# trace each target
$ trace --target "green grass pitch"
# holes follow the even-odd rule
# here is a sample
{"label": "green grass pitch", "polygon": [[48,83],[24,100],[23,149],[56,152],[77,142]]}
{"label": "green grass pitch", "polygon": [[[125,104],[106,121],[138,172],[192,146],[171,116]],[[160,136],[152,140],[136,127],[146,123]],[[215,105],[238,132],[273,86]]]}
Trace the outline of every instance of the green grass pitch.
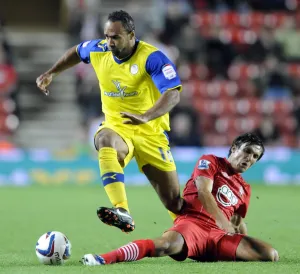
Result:
{"label": "green grass pitch", "polygon": [[[273,244],[280,254],[280,263],[247,263],[239,262],[197,263],[187,260],[182,263],[176,262],[169,258],[149,258],[136,262],[126,263],[96,267],[89,267],[80,265],[79,260],[84,253],[103,253],[109,251],[136,239],[160,236],[163,231],[171,226],[171,220],[151,187],[128,187],[127,190],[131,211],[136,223],[136,230],[129,235],[121,233],[118,229],[104,225],[98,219],[95,213],[97,207],[101,205],[110,205],[102,187],[96,186],[76,186],[46,187],[34,186],[21,188],[7,187],[0,188],[0,226],[1,230],[0,243],[0,273],[28,273],[32,274],[39,273],[136,273],[244,273],[300,273],[300,188],[296,186],[278,186],[274,187],[258,185],[254,185],[250,207],[246,222],[248,226],[249,235],[260,238]],[[35,245],[38,238],[44,233],[51,230],[57,230],[67,234],[72,244],[72,257],[64,266],[43,266],[38,263],[35,253]]]}

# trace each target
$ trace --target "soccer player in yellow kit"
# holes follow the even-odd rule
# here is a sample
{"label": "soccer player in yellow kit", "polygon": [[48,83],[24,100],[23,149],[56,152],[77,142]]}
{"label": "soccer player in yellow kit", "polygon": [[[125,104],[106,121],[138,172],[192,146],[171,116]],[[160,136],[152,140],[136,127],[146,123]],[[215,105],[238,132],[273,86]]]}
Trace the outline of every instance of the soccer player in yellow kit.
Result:
{"label": "soccer player in yellow kit", "polygon": [[146,175],[166,208],[175,214],[181,211],[183,204],[183,200],[180,196],[180,188],[176,171],[176,167],[170,151],[168,136],[166,132],[170,130],[169,121],[169,111],[180,101],[181,82],[177,74],[175,66],[163,53],[153,46],[136,38],[134,21],[128,13],[121,10],[109,14],[104,30],[105,39],[100,39],[83,42],[71,48],[46,72],[37,78],[37,85],[46,95],[50,94],[47,88],[57,74],[81,62],[92,64],[98,78],[100,86],[103,110],[105,118],[95,135],[95,146],[98,151],[99,166],[102,180],[104,187],[113,207],[99,207],[96,214],[104,223],[117,227],[126,232],[134,231],[135,226],[134,221],[129,213],[123,169],[133,157],[135,157],[140,170]]}

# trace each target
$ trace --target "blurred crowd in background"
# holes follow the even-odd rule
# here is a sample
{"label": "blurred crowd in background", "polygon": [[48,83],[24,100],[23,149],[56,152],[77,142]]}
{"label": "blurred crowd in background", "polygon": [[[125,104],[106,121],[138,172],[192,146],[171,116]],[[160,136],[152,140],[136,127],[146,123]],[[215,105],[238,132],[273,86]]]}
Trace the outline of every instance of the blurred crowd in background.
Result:
{"label": "blurred crowd in background", "polygon": [[17,105],[17,73],[14,67],[13,56],[13,52],[10,45],[6,35],[3,22],[0,17],[0,149],[9,149],[13,147],[12,137],[13,133],[17,129],[19,122],[19,115]]}
{"label": "blurred crowd in background", "polygon": [[[147,2],[150,7],[147,14],[141,13],[137,1],[127,1],[123,9],[129,12],[135,20],[137,37],[156,46],[170,58],[176,65],[182,81],[183,89],[180,102],[171,113],[171,125],[170,140],[172,146],[225,146],[230,144],[236,135],[249,131],[254,131],[262,138],[266,145],[296,147],[300,147],[300,0],[294,0],[186,0],[151,0]],[[21,114],[18,110],[18,78],[14,66],[14,55],[0,21],[0,129],[2,142],[0,148],[9,146],[18,127]],[[74,71],[77,104],[80,109],[82,135],[92,136],[103,117],[101,109],[101,101],[98,82],[91,65],[79,64]],[[101,1],[76,0],[67,2],[70,13],[67,30],[69,47],[77,44],[84,40],[103,38],[103,29],[106,16],[100,13]]]}

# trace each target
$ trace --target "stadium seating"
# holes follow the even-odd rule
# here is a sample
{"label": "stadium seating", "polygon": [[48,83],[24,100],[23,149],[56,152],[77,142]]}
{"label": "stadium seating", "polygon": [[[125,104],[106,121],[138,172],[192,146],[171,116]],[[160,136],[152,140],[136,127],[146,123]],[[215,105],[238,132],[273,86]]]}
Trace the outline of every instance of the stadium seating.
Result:
{"label": "stadium seating", "polygon": [[[273,117],[275,124],[279,127],[282,144],[293,147],[298,145],[295,135],[298,124],[293,114],[294,108],[294,104],[292,99],[277,100],[267,100],[260,98],[257,94],[257,89],[252,80],[260,77],[265,74],[264,67],[256,63],[249,63],[245,61],[239,61],[230,65],[228,69],[228,78],[219,80],[211,79],[211,73],[209,69],[202,64],[186,64],[184,68],[186,73],[184,78],[186,87],[191,94],[193,105],[200,115],[200,125],[203,133],[203,145],[213,146],[218,145],[228,145],[236,135],[246,131],[253,130],[259,126],[264,115]],[[244,44],[253,44],[260,35],[260,31],[263,27],[276,28],[283,26],[292,15],[284,12],[262,13],[263,12],[240,13],[232,11],[220,13],[207,11],[196,12],[192,18],[193,25],[198,27],[200,32],[203,37],[210,37],[213,26],[218,30],[219,38],[223,43]],[[285,72],[289,77],[296,78],[300,76],[300,63],[295,62],[282,64]]]}

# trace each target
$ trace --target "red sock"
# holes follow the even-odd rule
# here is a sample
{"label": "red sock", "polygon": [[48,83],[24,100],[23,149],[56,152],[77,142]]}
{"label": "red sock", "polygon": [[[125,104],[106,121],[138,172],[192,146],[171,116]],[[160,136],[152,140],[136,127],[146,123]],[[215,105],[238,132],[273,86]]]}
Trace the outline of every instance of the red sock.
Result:
{"label": "red sock", "polygon": [[110,264],[127,261],[136,261],[141,259],[145,257],[152,257],[154,254],[155,250],[155,246],[153,241],[149,239],[145,240],[140,240],[134,241],[113,251],[103,254],[99,255],[105,260],[105,264]]}

